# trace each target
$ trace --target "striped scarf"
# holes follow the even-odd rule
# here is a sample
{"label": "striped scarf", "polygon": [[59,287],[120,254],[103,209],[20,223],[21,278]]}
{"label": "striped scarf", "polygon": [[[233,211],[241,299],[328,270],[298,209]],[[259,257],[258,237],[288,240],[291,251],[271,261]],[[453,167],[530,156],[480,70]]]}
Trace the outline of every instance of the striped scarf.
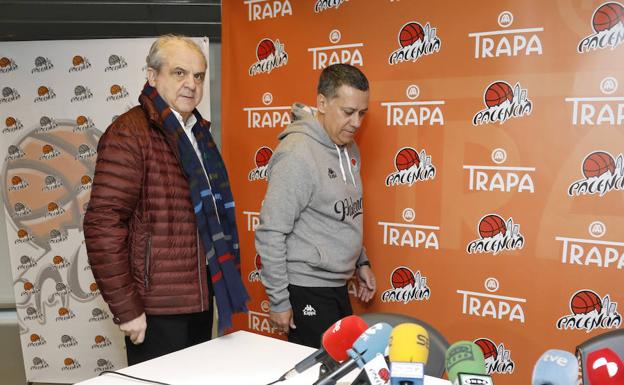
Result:
{"label": "striped scarf", "polygon": [[197,141],[202,158],[202,162],[198,159],[197,154],[183,128],[167,104],[159,95],[156,89],[146,83],[142,93],[153,102],[164,124],[164,129],[176,139],[181,164],[189,183],[191,200],[193,204],[197,222],[198,232],[203,244],[210,273],[219,316],[218,327],[219,333],[232,326],[232,313],[247,312],[246,302],[250,299],[242,282],[240,272],[240,255],[239,242],[235,217],[235,206],[226,169],[223,161],[209,130],[210,123],[204,120],[196,109],[192,111],[198,120],[192,129]]}

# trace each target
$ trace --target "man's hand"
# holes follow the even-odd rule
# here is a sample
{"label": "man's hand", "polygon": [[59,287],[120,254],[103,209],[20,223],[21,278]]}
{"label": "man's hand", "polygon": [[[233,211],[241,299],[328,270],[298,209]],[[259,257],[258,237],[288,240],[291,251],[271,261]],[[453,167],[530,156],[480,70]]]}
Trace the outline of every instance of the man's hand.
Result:
{"label": "man's hand", "polygon": [[277,312],[271,311],[269,312],[270,320],[271,324],[276,328],[278,332],[287,334],[289,332],[289,328],[296,328],[292,314],[292,309],[289,309],[283,312]]}
{"label": "man's hand", "polygon": [[373,297],[375,293],[376,289],[376,281],[372,270],[369,265],[365,265],[358,268],[356,274],[358,285],[357,296],[361,301],[365,302],[369,302]]}
{"label": "man's hand", "polygon": [[146,321],[146,316],[144,312],[140,316],[130,321],[123,323],[119,325],[120,330],[127,336],[129,337],[133,344],[137,345],[143,343],[147,326]]}

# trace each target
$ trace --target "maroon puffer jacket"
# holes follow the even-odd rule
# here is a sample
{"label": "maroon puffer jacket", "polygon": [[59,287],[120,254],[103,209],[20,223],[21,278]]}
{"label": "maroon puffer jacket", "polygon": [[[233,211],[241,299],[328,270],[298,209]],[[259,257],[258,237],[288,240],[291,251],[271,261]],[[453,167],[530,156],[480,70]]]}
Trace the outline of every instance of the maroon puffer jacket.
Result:
{"label": "maroon puffer jacket", "polygon": [[158,113],[149,99],[141,95],[139,105],[118,117],[108,128],[99,141],[97,161],[90,200],[84,221],[84,231],[89,262],[103,297],[112,311],[115,323],[123,323],[132,320],[144,312],[148,314],[182,314],[208,310],[209,301],[205,256],[199,242],[195,216],[190,198],[189,185],[179,162],[175,139],[166,133]]}

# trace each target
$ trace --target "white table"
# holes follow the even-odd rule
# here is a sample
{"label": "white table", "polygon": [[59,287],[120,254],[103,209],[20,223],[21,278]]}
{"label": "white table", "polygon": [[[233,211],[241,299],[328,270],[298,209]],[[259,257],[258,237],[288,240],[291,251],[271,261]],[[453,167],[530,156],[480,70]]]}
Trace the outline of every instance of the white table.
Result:
{"label": "white table", "polygon": [[[119,370],[122,373],[176,385],[265,385],[275,380],[301,360],[316,350],[311,348],[244,331],[239,331],[234,333],[164,356]],[[136,385],[145,383],[112,374],[106,374],[80,383],[78,385]],[[277,385],[311,385],[318,379],[318,364],[316,366],[286,381],[280,382]],[[424,385],[450,385],[449,381],[426,376]],[[354,371],[337,383],[341,385],[351,383],[357,373]]]}

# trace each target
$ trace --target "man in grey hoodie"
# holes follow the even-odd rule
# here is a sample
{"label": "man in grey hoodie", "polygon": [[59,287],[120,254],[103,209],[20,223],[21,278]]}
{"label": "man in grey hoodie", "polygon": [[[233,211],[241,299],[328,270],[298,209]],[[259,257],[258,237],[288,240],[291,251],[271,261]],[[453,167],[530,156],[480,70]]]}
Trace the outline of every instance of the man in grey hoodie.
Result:
{"label": "man in grey hoodie", "polygon": [[317,90],[317,109],[316,114],[310,107],[295,103],[292,110],[293,121],[279,136],[280,142],[268,165],[268,187],[260,215],[260,223],[255,232],[256,249],[262,260],[261,278],[270,301],[270,321],[279,331],[288,333],[289,341],[318,348],[324,331],[336,321],[352,313],[346,283],[355,273],[358,283],[357,297],[366,303],[372,298],[376,289],[375,279],[362,244],[363,228],[362,184],[360,176],[360,153],[353,139],[368,109],[369,87],[367,79],[358,68],[345,64],[335,64],[324,69],[321,73]]}

